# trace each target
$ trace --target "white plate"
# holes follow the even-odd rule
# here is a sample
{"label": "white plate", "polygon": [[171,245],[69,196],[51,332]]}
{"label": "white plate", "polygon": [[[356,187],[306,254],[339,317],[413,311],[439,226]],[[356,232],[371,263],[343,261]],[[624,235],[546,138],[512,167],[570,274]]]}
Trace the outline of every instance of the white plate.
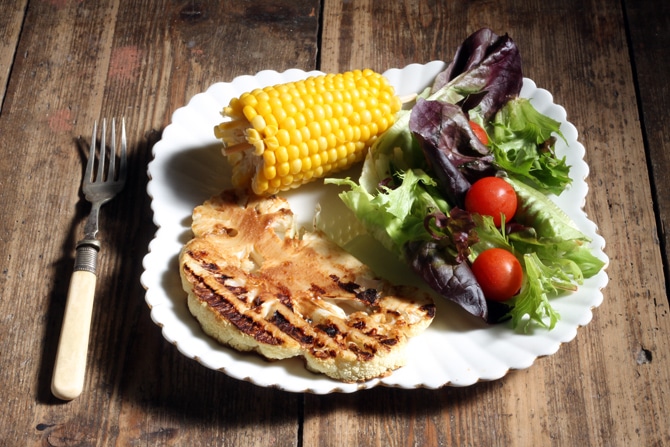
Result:
{"label": "white plate", "polygon": [[[293,69],[285,72],[263,71],[253,76],[241,76],[228,83],[216,83],[174,113],[159,142],[153,147],[154,159],[148,166],[149,182],[147,190],[151,198],[157,232],[143,261],[144,272],[141,278],[153,321],[162,328],[163,336],[185,355],[212,369],[221,371],[232,377],[266,387],[274,387],[288,391],[318,393],[351,392],[380,385],[404,388],[455,386],[467,386],[483,380],[498,380],[510,370],[530,367],[537,357],[554,354],[562,344],[573,339],[579,327],[588,324],[592,317],[592,309],[600,305],[603,298],[601,291],[609,281],[605,271],[590,279],[575,293],[551,301],[562,317],[553,330],[536,329],[530,334],[517,333],[505,325],[487,326],[444,301],[438,301],[437,317],[427,331],[410,342],[408,364],[387,377],[358,384],[345,384],[306,371],[299,359],[268,362],[254,354],[239,353],[220,345],[204,334],[188,310],[178,271],[178,254],[183,244],[191,238],[190,227],[192,208],[229,186],[229,167],[213,134],[213,128],[221,119],[220,112],[232,97],[258,87],[297,80],[317,73]],[[588,167],[583,159],[585,149],[577,140],[577,129],[567,121],[565,109],[553,103],[552,95],[525,78],[521,95],[530,98],[537,109],[562,123],[561,129],[569,144],[569,148],[559,139],[556,152],[567,156],[573,180],[571,187],[555,200],[572,218],[581,230],[591,237],[594,253],[604,261],[609,262],[603,251],[605,241],[583,211],[587,190]],[[338,206],[337,187],[325,187],[318,181],[286,194],[298,219],[309,228],[317,203]],[[434,76],[444,68],[444,63],[436,61],[423,65],[413,64],[401,69],[391,69],[385,73],[399,95],[417,92],[430,85]],[[381,265],[380,275],[389,274],[398,280],[405,270],[403,265]],[[358,238],[350,248],[357,253],[368,253],[362,246],[369,246]],[[348,228],[348,219],[354,219],[344,209],[337,226]]]}

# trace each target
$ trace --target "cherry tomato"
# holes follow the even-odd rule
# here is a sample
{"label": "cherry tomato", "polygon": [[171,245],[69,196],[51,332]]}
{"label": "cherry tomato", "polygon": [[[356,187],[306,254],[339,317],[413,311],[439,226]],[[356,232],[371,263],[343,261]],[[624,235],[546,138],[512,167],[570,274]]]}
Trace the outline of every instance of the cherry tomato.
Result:
{"label": "cherry tomato", "polygon": [[465,207],[467,211],[489,216],[493,218],[494,223],[498,228],[501,224],[501,214],[505,215],[505,222],[509,222],[513,218],[517,208],[517,197],[513,188],[504,179],[497,177],[484,177],[473,184],[466,194],[465,201]]}
{"label": "cherry tomato", "polygon": [[470,126],[473,131],[475,135],[484,145],[488,145],[489,143],[489,139],[487,134],[485,130],[477,123],[473,121],[469,121]]}
{"label": "cherry tomato", "polygon": [[472,270],[483,291],[486,298],[495,301],[504,301],[508,300],[518,293],[521,287],[523,279],[523,273],[521,265],[515,256],[507,250],[498,248],[491,248],[480,253],[472,264]]}

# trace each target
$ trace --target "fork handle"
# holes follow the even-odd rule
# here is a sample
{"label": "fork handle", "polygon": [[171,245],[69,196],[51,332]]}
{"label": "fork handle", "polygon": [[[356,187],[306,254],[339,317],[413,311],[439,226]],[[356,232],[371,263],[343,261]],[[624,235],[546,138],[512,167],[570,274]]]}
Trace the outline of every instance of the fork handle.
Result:
{"label": "fork handle", "polygon": [[97,255],[100,246],[98,241],[92,240],[86,240],[78,242],[75,262],[75,266],[69,287],[52,380],[51,389],[53,394],[58,398],[64,400],[71,400],[79,396],[83,390],[85,375],[94,296],[97,279],[96,273]]}

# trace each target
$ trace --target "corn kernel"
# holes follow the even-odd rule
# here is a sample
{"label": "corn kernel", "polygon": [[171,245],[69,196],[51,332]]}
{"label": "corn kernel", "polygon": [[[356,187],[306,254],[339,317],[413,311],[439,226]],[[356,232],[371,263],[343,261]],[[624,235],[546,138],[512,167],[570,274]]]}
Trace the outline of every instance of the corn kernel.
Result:
{"label": "corn kernel", "polygon": [[259,132],[263,130],[265,128],[266,124],[265,119],[260,115],[256,115],[251,121],[253,128]]}
{"label": "corn kernel", "polygon": [[302,134],[300,130],[298,129],[293,129],[289,131],[291,142],[291,143],[295,144],[299,144],[302,140]]}
{"label": "corn kernel", "polygon": [[371,138],[371,134],[369,126],[365,125],[361,125],[363,126],[360,126],[361,135],[360,140],[365,141],[369,140]]}
{"label": "corn kernel", "polygon": [[291,103],[293,99],[293,96],[284,89],[284,92],[281,93],[279,97],[283,105],[285,106]]}
{"label": "corn kernel", "polygon": [[325,119],[329,119],[333,117],[333,109],[331,105],[332,104],[324,104],[323,107],[324,115]]}
{"label": "corn kernel", "polygon": [[370,124],[372,121],[372,115],[369,110],[361,110],[360,114],[361,120],[361,124]]}
{"label": "corn kernel", "polygon": [[361,128],[357,125],[352,127],[353,131],[352,141],[357,142],[359,142],[361,139]]}
{"label": "corn kernel", "polygon": [[281,178],[282,184],[284,186],[289,186],[289,187],[293,184],[294,180],[294,178],[292,175],[288,174],[287,174]]}
{"label": "corn kernel", "polygon": [[[270,150],[274,150],[278,148],[279,147],[279,143],[276,137],[268,137],[270,138],[265,138],[265,144]],[[267,152],[269,151],[264,151]]]}
{"label": "corn kernel", "polygon": [[288,162],[289,158],[287,147],[283,146],[285,147],[281,147],[274,151],[274,152],[276,159],[275,163],[279,164]]}
{"label": "corn kernel", "polygon": [[300,156],[300,150],[298,146],[296,145],[290,145],[286,147],[287,160],[285,160],[290,162],[290,161],[298,159]]}
{"label": "corn kernel", "polygon": [[290,166],[288,162],[283,162],[277,165],[277,174],[279,178],[282,178],[289,174],[290,170]]}
{"label": "corn kernel", "polygon": [[259,101],[255,109],[258,114],[264,116],[273,114],[272,113],[272,109],[270,105],[267,101]]}
{"label": "corn kernel", "polygon": [[276,164],[276,152],[274,151],[268,150],[263,153],[263,160],[266,166],[272,166]]}
{"label": "corn kernel", "polygon": [[319,152],[325,151],[328,147],[328,141],[326,137],[327,136],[322,136],[317,139],[318,144],[318,148]]}
{"label": "corn kernel", "polygon": [[243,113],[247,121],[251,122],[253,119],[257,114],[256,110],[253,107],[249,106],[245,106],[243,109]]}
{"label": "corn kernel", "polygon": [[301,128],[305,126],[306,126],[307,122],[305,118],[304,114],[298,112],[294,117],[296,125],[296,128],[300,129]]}
{"label": "corn kernel", "polygon": [[288,130],[284,129],[279,129],[277,132],[276,137],[279,144],[279,145],[283,146],[287,146],[290,142],[290,135]]}
{"label": "corn kernel", "polygon": [[[239,101],[243,106],[246,106],[255,107],[257,103],[257,99],[255,95],[251,93],[245,93],[240,96]],[[233,101],[231,101],[231,104],[233,104]]]}
{"label": "corn kernel", "polygon": [[[326,135],[334,130],[333,129],[331,122],[332,121],[326,120],[320,123],[321,132],[320,135]],[[337,122],[337,120],[334,121]],[[320,138],[318,137],[317,137],[315,138]]]}
{"label": "corn kernel", "polygon": [[310,123],[309,122],[308,128],[310,132],[310,135],[312,139],[316,139],[320,137],[321,135],[321,128],[319,124],[319,122],[314,121]]}
{"label": "corn kernel", "polygon": [[326,139],[328,143],[328,147],[331,148],[336,146],[337,144],[337,139],[335,134],[333,133],[329,133],[331,134],[326,135]]}
{"label": "corn kernel", "polygon": [[296,110],[297,112],[301,112],[305,108],[305,104],[304,100],[300,97],[295,97],[293,101],[294,106],[295,104]]}
{"label": "corn kernel", "polygon": [[322,138],[325,144],[325,137],[319,137],[317,139],[313,139],[306,142],[306,146],[307,148],[308,154],[312,154],[316,153],[320,151],[320,147],[319,140]]}
{"label": "corn kernel", "polygon": [[323,106],[319,104],[315,104],[314,109],[313,107],[314,116],[314,120],[320,122],[326,119],[326,118]]}
{"label": "corn kernel", "polygon": [[271,180],[275,178],[277,174],[277,171],[275,165],[269,165],[271,166],[267,166],[263,169],[263,173],[264,177],[268,180]]}
{"label": "corn kernel", "polygon": [[296,106],[292,103],[285,105],[285,108],[287,116],[294,116],[298,111]]}
{"label": "corn kernel", "polygon": [[347,156],[344,158],[336,160],[335,165],[336,163],[336,169],[342,169],[346,168],[349,165],[350,161]]}
{"label": "corn kernel", "polygon": [[296,128],[296,123],[294,118],[292,117],[288,117],[282,122],[281,127],[282,128],[287,130],[288,131],[292,130]]}
{"label": "corn kernel", "polygon": [[[253,181],[252,186],[253,190],[258,194],[262,194],[266,191],[267,191],[269,186],[268,181],[260,177],[256,177]],[[243,186],[244,185],[238,184],[239,185],[235,185],[239,187]]]}
{"label": "corn kernel", "polygon": [[294,175],[299,173],[301,171],[302,167],[302,160],[299,158],[297,158],[292,160],[289,164],[290,164],[290,173]]}
{"label": "corn kernel", "polygon": [[340,145],[335,148],[329,150],[329,163],[336,163],[341,153],[346,156],[346,152],[343,145]]}
{"label": "corn kernel", "polygon": [[[309,144],[305,142],[301,142],[298,146],[298,155],[296,155],[300,158],[303,158],[308,156],[310,152],[308,145]],[[309,140],[311,142],[315,140]]]}

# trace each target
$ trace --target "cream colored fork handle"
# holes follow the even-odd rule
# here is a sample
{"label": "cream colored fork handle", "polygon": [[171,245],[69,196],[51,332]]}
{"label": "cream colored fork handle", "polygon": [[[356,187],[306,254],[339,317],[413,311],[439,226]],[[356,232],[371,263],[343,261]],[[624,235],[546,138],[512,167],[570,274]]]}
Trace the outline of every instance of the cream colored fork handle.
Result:
{"label": "cream colored fork handle", "polygon": [[53,394],[61,400],[71,400],[79,396],[83,390],[86,368],[87,356],[96,281],[96,275],[88,271],[74,271],[69,287],[64,317],[58,347],[51,387]]}

